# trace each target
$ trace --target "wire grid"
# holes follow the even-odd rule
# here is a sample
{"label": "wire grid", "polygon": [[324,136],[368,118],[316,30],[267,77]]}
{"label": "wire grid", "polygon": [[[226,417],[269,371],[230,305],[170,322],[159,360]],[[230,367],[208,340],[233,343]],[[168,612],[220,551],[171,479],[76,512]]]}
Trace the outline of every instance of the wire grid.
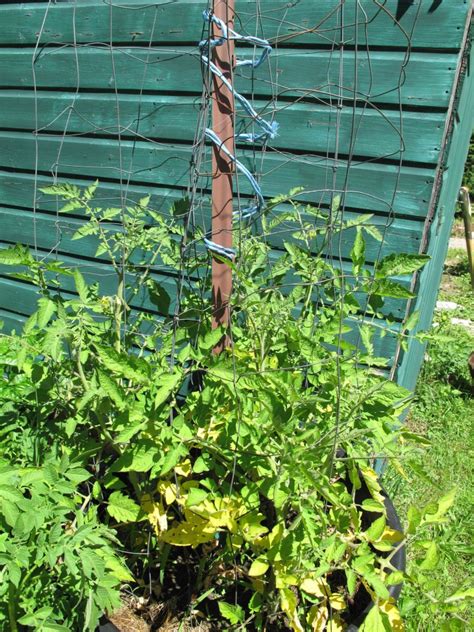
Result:
{"label": "wire grid", "polygon": [[[266,141],[263,146],[246,149],[246,160],[266,193],[266,182],[275,170],[284,170],[287,165],[308,166],[324,171],[321,186],[312,190],[306,189],[300,197],[316,206],[328,209],[330,215],[324,256],[335,264],[343,276],[347,269],[348,251],[344,250],[343,235],[337,229],[351,210],[348,200],[353,192],[349,179],[354,168],[377,161],[397,167],[393,188],[375,200],[372,194],[359,191],[358,196],[379,204],[378,228],[383,232],[373,260],[377,261],[384,251],[387,236],[394,219],[394,206],[400,180],[404,149],[402,90],[411,50],[411,40],[421,6],[416,9],[408,31],[380,0],[374,0],[369,13],[366,2],[334,0],[334,6],[318,24],[298,24],[293,21],[290,4],[269,8],[257,0],[252,11],[240,14],[237,0],[236,31],[265,38],[269,23],[274,34],[270,40],[274,50],[264,67],[254,70],[244,69],[253,105],[264,116],[278,121],[279,115],[299,104],[319,104],[324,107],[328,122],[326,147],[317,151],[285,150],[276,142]],[[158,149],[170,147],[170,141],[160,139],[160,125],[166,130],[167,113],[161,114],[160,94],[156,96],[155,111],[143,107],[150,94],[150,81],[159,65],[180,58],[203,75],[201,95],[193,94],[197,125],[187,136],[189,140],[178,147],[184,155],[187,187],[181,173],[178,187],[171,176],[169,184],[175,197],[181,195],[189,197],[190,207],[186,225],[206,235],[210,229],[211,149],[204,139],[204,128],[210,125],[211,81],[200,64],[197,46],[170,46],[157,35],[157,19],[166,20],[166,11],[174,3],[166,1],[124,4],[108,2],[108,39],[96,42],[79,42],[77,36],[77,10],[81,8],[81,0],[71,1],[72,41],[61,42],[48,40],[48,22],[58,5],[48,0],[31,59],[34,97],[34,147],[33,235],[35,252],[38,258],[60,257],[65,227],[56,207],[55,238],[53,247],[46,249],[39,243],[37,229],[39,207],[38,176],[45,175],[46,165],[40,157],[44,140],[53,136],[58,143],[55,159],[48,169],[54,181],[81,177],[82,172],[91,173],[94,163],[93,139],[113,140],[113,160],[109,166],[98,165],[102,178],[119,190],[110,201],[103,193],[99,202],[124,207],[137,199],[136,182],[159,195],[163,192],[144,179],[140,168],[136,166],[137,143],[149,145],[151,153]],[[387,15],[406,41],[405,52],[401,58],[398,76],[393,77],[391,110],[398,112],[398,125],[374,102],[370,34],[382,12]],[[97,92],[81,80],[81,71],[88,51],[107,51],[110,59],[111,76],[107,86],[110,108],[115,111],[115,125],[100,125],[90,109],[81,107],[86,97]],[[281,60],[299,56],[298,37],[310,31],[319,35],[320,49],[326,52],[327,75],[325,83],[318,85],[309,76],[305,85],[292,85],[292,77],[281,81]],[[47,121],[38,96],[47,94],[37,80],[37,64],[54,64],[57,53],[69,56],[76,83],[67,91],[67,104]],[[365,157],[358,154],[357,147],[364,118],[369,111],[380,116],[398,142],[392,152]],[[116,43],[114,37],[115,28],[125,13],[146,17],[148,40],[133,45]],[[174,321],[179,322],[182,289],[194,281],[186,272],[186,255],[200,247],[198,239],[182,244],[183,261],[174,308]],[[88,140],[86,163],[70,162],[64,154],[65,143],[77,136]],[[131,72],[136,73],[137,63],[141,70],[133,84],[133,110],[128,102],[125,116],[122,111],[124,101],[131,93],[122,87]],[[238,209],[249,198],[237,172],[235,178],[235,205]],[[290,238],[293,228],[283,225],[271,235],[262,235],[262,240]],[[341,116],[351,117],[349,138],[341,142]],[[156,120],[157,133],[149,136],[141,130],[149,117]],[[236,111],[234,127],[248,129],[253,123]],[[108,275],[108,271],[98,272],[94,263],[83,258],[80,266],[93,268],[95,275]],[[206,24],[196,24],[195,42],[206,35]],[[256,55],[255,50],[237,46],[236,54]],[[348,59],[353,63],[352,88],[347,77]],[[340,195],[340,205],[335,214],[331,211],[335,195]],[[242,227],[235,225],[234,243],[238,246]],[[158,175],[162,165],[157,162],[149,171]],[[274,168],[265,157],[269,155],[279,160]],[[158,274],[168,271],[154,264],[152,271]],[[375,318],[363,310],[360,321]],[[203,309],[210,309],[209,298],[203,296]],[[254,222],[256,234],[260,228],[258,218]],[[212,9],[212,0],[201,7]],[[166,212],[166,199],[159,209]],[[198,273],[208,276],[210,268]]]}
{"label": "wire grid", "polygon": [[[169,314],[174,327],[178,327],[182,313],[182,298],[185,287],[194,287],[196,276],[209,277],[211,257],[208,266],[190,275],[186,266],[187,259],[203,247],[200,238],[188,239],[187,234],[206,234],[210,231],[211,147],[204,139],[204,128],[212,126],[210,76],[200,64],[197,42],[209,35],[204,22],[196,23],[195,46],[188,42],[174,47],[160,40],[157,26],[173,3],[164,1],[123,4],[108,2],[108,40],[83,43],[77,40],[77,10],[82,4],[77,0],[72,2],[72,42],[48,41],[48,20],[59,7],[49,0],[31,59],[35,100],[34,144],[35,149],[33,205],[34,249],[37,258],[62,259],[67,252],[63,243],[66,228],[57,206],[54,210],[56,231],[53,248],[45,248],[40,242],[37,226],[44,202],[38,191],[39,180],[50,174],[53,181],[94,180],[89,176],[94,170],[94,139],[113,141],[113,160],[106,168],[102,162],[97,167],[103,187],[98,189],[100,204],[125,207],[138,199],[147,188],[153,195],[152,202],[162,212],[167,212],[172,200],[187,196],[190,209],[183,221],[187,228],[181,248],[182,267],[176,281],[176,298]],[[266,39],[268,26],[272,25],[272,54],[262,67],[237,73],[245,76],[248,95],[255,108],[268,119],[274,120],[297,105],[320,105],[328,123],[325,147],[312,151],[295,147],[286,150],[277,140],[245,149],[245,162],[257,178],[265,196],[270,197],[267,184],[275,169],[283,171],[291,164],[298,170],[308,167],[325,172],[318,187],[307,189],[298,197],[329,212],[329,221],[322,255],[336,266],[342,276],[347,274],[348,252],[338,228],[350,213],[364,212],[351,201],[367,199],[370,208],[378,205],[377,226],[382,231],[382,240],[376,248],[373,263],[385,253],[386,240],[393,222],[405,147],[401,93],[411,52],[411,42],[421,5],[414,14],[409,30],[404,28],[382,0],[374,0],[369,13],[366,2],[337,0],[328,15],[317,24],[298,24],[293,21],[290,3],[271,8],[256,0],[250,13],[241,14],[236,0],[236,31]],[[159,132],[168,125],[164,96],[159,89],[156,95],[150,87],[159,66],[169,64],[178,60],[193,67],[195,73],[202,73],[202,92],[183,84],[177,93],[192,101],[196,124],[178,145]],[[393,77],[389,113],[373,100],[373,72],[370,33],[384,12],[406,41],[397,76]],[[74,86],[67,91],[67,105],[45,122],[40,96],[48,94],[44,86],[38,87],[37,64],[53,64],[59,52],[70,56],[76,79]],[[87,52],[106,51],[110,58],[111,75],[106,94],[115,117],[114,125],[104,124],[81,104],[98,90],[80,79]],[[325,81],[319,84],[309,75],[304,85],[293,85],[293,75],[284,72],[289,58],[294,55],[296,64],[307,48],[298,48],[298,36],[311,31],[319,35],[318,49],[327,68]],[[372,193],[352,189],[350,180],[353,170],[365,164],[389,165],[396,173],[392,190],[375,199]],[[390,153],[363,156],[357,151],[367,114],[380,116],[396,141]],[[125,45],[114,40],[115,27],[125,13],[147,16],[148,40]],[[179,158],[176,181],[162,182],[159,172],[172,157],[161,162],[158,151],[171,148]],[[88,139],[86,162],[70,161],[65,148],[69,140],[78,138]],[[234,206],[238,209],[249,201],[248,192],[237,172],[234,181]],[[55,161],[47,168],[42,157],[43,143],[52,137],[58,142]],[[261,234],[261,239],[273,244],[275,239],[290,238],[295,227],[283,224],[271,234]],[[91,269],[96,277],[113,275],[104,265],[100,273],[94,261],[82,256],[80,263],[83,270]],[[252,123],[236,111],[234,128],[252,131]],[[209,295],[202,295],[202,318],[207,317],[212,309]],[[137,154],[148,150],[151,156],[149,168],[140,166]],[[242,236],[242,226],[234,224],[234,244],[238,251]],[[170,273],[164,266],[154,265],[150,268],[157,278]],[[342,139],[342,117],[350,118],[349,137]],[[236,45],[236,55],[257,55],[255,50]],[[156,120],[156,134],[143,131],[150,119]],[[252,221],[253,234],[260,235],[261,221],[257,218]],[[341,420],[339,412],[333,441],[335,452]],[[360,314],[360,322],[374,320],[365,308]],[[130,318],[149,309],[137,303]],[[267,265],[273,266],[280,251],[275,247]],[[133,91],[123,87],[134,73]],[[335,196],[341,196],[338,210],[332,210]],[[339,325],[339,342],[343,339],[343,321]],[[347,77],[348,63],[352,63],[352,79]],[[245,148],[238,146],[234,149],[240,158]],[[280,209],[274,208],[268,214],[275,217]],[[201,7],[212,9],[212,0]],[[398,123],[394,123],[393,111],[398,114]],[[232,76],[232,82],[239,83],[239,76]],[[153,97],[154,109],[148,106]],[[182,121],[183,129],[190,123]]]}
{"label": "wire grid", "polygon": [[[237,9],[237,28],[244,33],[265,37],[265,23],[269,21],[278,23],[277,35],[273,38],[274,53],[266,68],[253,72],[250,78],[253,103],[260,84],[271,84],[271,94],[267,100],[259,96],[258,105],[266,115],[278,121],[278,114],[298,103],[321,103],[328,110],[330,123],[325,152],[290,152],[268,143],[251,149],[249,162],[260,179],[265,192],[265,181],[274,170],[264,161],[267,150],[281,159],[278,170],[290,163],[317,167],[327,162],[323,187],[303,193],[317,206],[331,208],[334,195],[341,195],[341,203],[337,217],[331,219],[330,226],[342,221],[347,211],[347,198],[351,168],[366,163],[389,160],[398,167],[393,190],[379,199],[380,207],[385,209],[385,223],[381,226],[384,236],[374,260],[380,256],[385,244],[385,237],[394,219],[394,203],[399,183],[404,147],[402,101],[398,98],[399,128],[372,101],[357,90],[360,58],[366,58],[367,95],[372,91],[372,72],[368,30],[381,12],[387,13],[406,39],[406,54],[400,65],[399,76],[394,78],[392,91],[400,95],[404,81],[405,69],[410,57],[411,38],[421,5],[413,19],[410,31],[402,28],[395,15],[390,14],[383,1],[373,0],[375,11],[369,16],[366,11],[366,3],[355,1],[354,22],[346,18],[347,6],[345,0],[335,2],[327,17],[311,28],[291,22],[290,5],[279,9],[262,10],[260,1],[256,0],[253,25],[248,15],[243,25]],[[142,120],[142,102],[148,77],[161,61],[151,59],[157,43],[163,53],[185,57],[197,69],[197,50],[171,49],[157,41],[156,30],[157,10],[172,4],[168,2],[121,4],[107,3],[109,10],[109,40],[100,42],[78,43],[76,36],[76,10],[81,2],[72,1],[72,41],[51,45],[45,32],[51,12],[58,9],[51,0],[47,4],[32,56],[33,91],[35,96],[35,117],[34,128],[35,150],[33,206],[34,249],[38,257],[47,257],[59,251],[62,238],[62,224],[57,214],[55,245],[46,252],[39,248],[37,232],[38,190],[38,174],[45,172],[45,165],[39,163],[42,139],[52,133],[59,137],[56,159],[48,166],[54,182],[65,174],[81,175],[81,163],[68,164],[63,158],[64,143],[69,137],[113,138],[116,144],[117,163],[110,166],[108,180],[118,184],[120,204],[124,206],[132,200],[133,181],[140,181],[140,171],[134,168],[137,142],[145,142],[152,148],[170,146],[158,138],[148,136],[140,131]],[[310,77],[306,86],[287,85],[278,80],[281,45],[288,46],[296,36],[280,36],[280,32],[290,25],[297,35],[312,29],[320,34],[329,53],[327,57],[328,70],[326,86],[312,86]],[[209,150],[204,141],[203,129],[210,121],[210,90],[204,86],[201,96],[196,98],[199,116],[192,144],[186,144],[190,162],[187,192],[190,202],[189,225],[200,226],[205,234],[209,229],[209,196],[210,183]],[[80,96],[90,90],[81,86],[81,57],[85,50],[108,50],[112,69],[110,103],[116,112],[116,126],[101,126],[82,112]],[[37,62],[48,57],[53,64],[59,47],[72,57],[76,83],[69,93],[70,99],[64,109],[40,125],[38,95],[36,72]],[[399,138],[399,146],[391,153],[362,159],[356,152],[359,130],[368,109],[376,111]],[[140,61],[142,76],[135,94],[135,116],[124,125],[121,110],[121,95],[126,93],[120,86],[116,65],[117,54],[131,60]],[[124,10],[137,13],[146,12],[150,23],[148,43],[125,47],[114,42],[114,27]],[[347,256],[343,251],[341,232],[335,245],[333,232],[329,229],[326,236],[327,257],[337,261],[342,273]],[[350,137],[341,152],[340,132],[342,110],[352,113]],[[353,98],[348,98],[349,89],[345,83],[345,63],[348,55],[354,58]],[[235,203],[238,208],[245,197],[240,190],[240,178],[235,174]],[[337,59],[338,79],[335,83],[328,68]],[[354,33],[347,46],[344,37],[348,28]],[[196,42],[202,34],[203,26],[196,24]],[[286,96],[290,90],[298,95],[289,101]],[[240,230],[237,225],[234,241],[238,242]],[[88,167],[93,163],[93,155],[87,155]],[[127,143],[128,155],[124,155],[123,138]],[[122,64],[120,72],[127,73],[127,64]],[[175,314],[179,313],[179,288]],[[186,244],[183,253],[197,244]],[[236,126],[243,124],[236,113]],[[342,173],[343,186],[336,182]],[[363,35],[363,44],[359,44],[359,34]],[[82,261],[84,268],[92,264]],[[286,57],[293,52],[283,51]],[[79,123],[83,130],[76,131]],[[336,130],[331,138],[331,128]],[[156,114],[160,118],[159,105]]]}

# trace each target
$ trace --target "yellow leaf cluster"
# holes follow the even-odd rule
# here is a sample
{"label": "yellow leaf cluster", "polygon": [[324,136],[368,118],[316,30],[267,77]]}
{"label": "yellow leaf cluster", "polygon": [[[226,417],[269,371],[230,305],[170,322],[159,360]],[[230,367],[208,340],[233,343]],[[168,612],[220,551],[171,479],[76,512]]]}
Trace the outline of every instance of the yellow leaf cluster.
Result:
{"label": "yellow leaf cluster", "polygon": [[240,502],[230,497],[207,499],[191,507],[184,507],[184,520],[174,527],[161,534],[161,540],[176,546],[191,546],[195,547],[201,544],[212,541],[220,530],[225,529],[232,533],[237,532],[237,518],[245,510]]}

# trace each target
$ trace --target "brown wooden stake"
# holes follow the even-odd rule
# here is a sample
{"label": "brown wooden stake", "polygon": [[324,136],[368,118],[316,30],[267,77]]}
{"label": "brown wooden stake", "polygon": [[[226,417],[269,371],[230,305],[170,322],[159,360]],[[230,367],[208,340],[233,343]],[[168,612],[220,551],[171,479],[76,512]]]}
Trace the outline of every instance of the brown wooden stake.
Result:
{"label": "brown wooden stake", "polygon": [[466,187],[461,187],[460,194],[460,199],[462,206],[463,219],[465,231],[466,246],[471,280],[471,286],[474,290],[474,234],[472,221],[471,208],[469,189]]}
{"label": "brown wooden stake", "polygon": [[[233,194],[232,177],[234,166],[227,156],[214,144],[212,160],[212,241],[227,248],[232,248],[232,206]],[[213,74],[212,124],[212,128],[228,150],[234,155],[234,94]],[[229,301],[232,289],[232,272],[230,267],[214,258],[212,264],[212,277],[213,311],[212,328],[222,325],[227,327],[230,319]],[[232,71],[234,63],[234,42],[229,40],[213,48],[212,60],[228,80],[232,82]],[[234,25],[234,0],[214,0],[213,14],[219,18],[231,29]],[[228,335],[224,337],[213,351],[219,354],[229,343]],[[213,37],[218,38],[223,34],[213,23]]]}

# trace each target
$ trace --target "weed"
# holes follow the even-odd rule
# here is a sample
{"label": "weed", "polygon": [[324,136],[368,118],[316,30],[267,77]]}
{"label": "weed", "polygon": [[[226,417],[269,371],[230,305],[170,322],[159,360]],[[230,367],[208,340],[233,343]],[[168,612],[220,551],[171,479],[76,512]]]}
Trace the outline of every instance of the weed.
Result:
{"label": "weed", "polygon": [[[474,611],[466,605],[457,612],[452,612],[453,602],[445,602],[453,592],[467,590],[472,584],[472,559],[474,535],[472,524],[474,477],[474,406],[471,381],[467,364],[468,355],[474,348],[474,336],[462,326],[452,324],[451,319],[456,316],[474,320],[474,295],[470,289],[466,253],[457,250],[449,251],[440,298],[452,301],[460,306],[454,311],[436,313],[437,335],[427,349],[427,359],[418,383],[416,398],[407,421],[408,427],[429,439],[430,448],[415,459],[415,467],[422,475],[409,480],[389,472],[390,487],[401,513],[406,515],[409,505],[427,503],[452,489],[456,489],[456,499],[450,511],[450,521],[432,528],[431,538],[438,543],[439,559],[424,590],[414,589],[407,586],[402,594],[401,609],[409,632],[436,632],[440,630],[468,630],[473,624]],[[409,573],[415,562],[412,555]]]}

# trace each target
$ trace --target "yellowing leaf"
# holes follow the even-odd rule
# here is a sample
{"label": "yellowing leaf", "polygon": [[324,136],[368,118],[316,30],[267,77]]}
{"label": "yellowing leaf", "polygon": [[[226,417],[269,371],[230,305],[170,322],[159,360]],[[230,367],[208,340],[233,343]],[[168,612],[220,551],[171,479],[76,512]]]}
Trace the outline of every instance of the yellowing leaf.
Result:
{"label": "yellowing leaf", "polygon": [[270,565],[264,558],[258,558],[253,561],[249,570],[247,574],[251,577],[258,577],[266,573]]}
{"label": "yellowing leaf", "polygon": [[374,499],[383,505],[385,499],[382,493],[382,489],[379,483],[377,474],[374,470],[366,466],[360,466],[360,470],[371,495],[373,499]]}
{"label": "yellowing leaf", "polygon": [[184,476],[186,477],[190,475],[192,471],[192,465],[190,459],[185,459],[183,462],[175,467],[175,473],[179,475]]}
{"label": "yellowing leaf", "polygon": [[392,632],[403,632],[405,628],[398,609],[394,601],[391,597],[390,599],[383,601],[379,602],[379,606],[380,610],[386,614],[390,623],[391,628]]}
{"label": "yellowing leaf", "polygon": [[276,588],[285,588],[291,586],[296,586],[300,583],[300,579],[297,575],[286,572],[283,572],[276,567],[275,570],[275,575],[276,577],[275,582]]}
{"label": "yellowing leaf", "polygon": [[330,632],[342,632],[346,630],[346,626],[340,618],[335,614],[334,613],[330,620],[329,626],[327,627],[327,631]]}
{"label": "yellowing leaf", "polygon": [[[237,524],[236,519],[242,511],[246,511],[241,504],[234,499],[227,497],[218,497],[212,500],[208,498],[190,507],[185,505],[184,512],[185,520],[175,527],[162,534],[162,540],[176,546],[193,546],[212,541],[218,531],[224,528],[233,533],[237,531]],[[199,485],[199,481],[188,481],[181,486],[184,492],[188,489],[193,490]],[[176,500],[182,504],[187,501],[187,494],[183,493]]]}
{"label": "yellowing leaf", "polygon": [[344,610],[347,606],[346,602],[344,598],[341,594],[337,593],[332,593],[330,596],[329,601],[332,609],[335,610]]}
{"label": "yellowing leaf", "polygon": [[267,533],[268,531],[267,527],[263,526],[260,522],[265,518],[262,514],[254,512],[250,512],[238,519],[238,532],[243,536],[245,540],[253,544],[258,544],[258,540],[262,535]]}
{"label": "yellowing leaf", "polygon": [[324,606],[317,605],[313,605],[310,609],[307,619],[308,624],[310,625],[313,632],[324,632],[329,615],[328,609]]}
{"label": "yellowing leaf", "polygon": [[148,513],[148,519],[150,523],[153,527],[158,536],[159,535],[164,532],[168,529],[168,521],[166,511],[161,503],[156,503],[158,504],[154,504],[152,511]]}
{"label": "yellowing leaf", "polygon": [[378,550],[383,551],[390,551],[397,544],[404,540],[404,534],[390,527],[386,526],[380,538],[376,541],[372,542],[373,546]]}
{"label": "yellowing leaf", "polygon": [[237,525],[229,508],[224,510],[220,510],[209,516],[209,524],[213,526],[217,529],[219,527],[226,527],[231,532],[236,531]]}
{"label": "yellowing leaf", "polygon": [[309,594],[320,597],[325,597],[327,593],[325,584],[322,580],[318,580],[307,578],[302,581],[300,588]]}
{"label": "yellowing leaf", "polygon": [[163,532],[160,537],[162,541],[166,542],[175,546],[190,546],[194,547],[212,541],[215,536],[215,529],[209,526],[207,521],[195,518],[193,521],[186,520],[175,527]]}
{"label": "yellowing leaf", "polygon": [[161,530],[157,528],[157,524],[159,521],[159,519],[162,514],[167,515],[163,505],[161,501],[159,502],[155,501],[152,495],[146,492],[141,498],[141,507],[142,511],[146,513],[148,519],[157,532]]}
{"label": "yellowing leaf", "polygon": [[289,588],[281,588],[280,591],[280,602],[282,610],[285,612],[289,619],[291,627],[294,632],[304,632],[304,629],[298,616],[297,609],[297,598],[294,592]]}
{"label": "yellowing leaf", "polygon": [[216,441],[221,433],[221,429],[218,429],[223,426],[223,422],[218,422],[213,416],[210,421],[208,426],[204,427],[200,427],[197,431],[196,436],[200,439],[211,442]]}
{"label": "yellowing leaf", "polygon": [[160,481],[157,485],[157,491],[163,496],[165,501],[167,505],[171,505],[175,501],[177,497],[176,489],[176,485],[170,481]]}
{"label": "yellowing leaf", "polygon": [[283,536],[285,531],[285,527],[282,523],[278,523],[272,530],[267,537],[268,547],[269,548],[276,544],[280,542]]}

